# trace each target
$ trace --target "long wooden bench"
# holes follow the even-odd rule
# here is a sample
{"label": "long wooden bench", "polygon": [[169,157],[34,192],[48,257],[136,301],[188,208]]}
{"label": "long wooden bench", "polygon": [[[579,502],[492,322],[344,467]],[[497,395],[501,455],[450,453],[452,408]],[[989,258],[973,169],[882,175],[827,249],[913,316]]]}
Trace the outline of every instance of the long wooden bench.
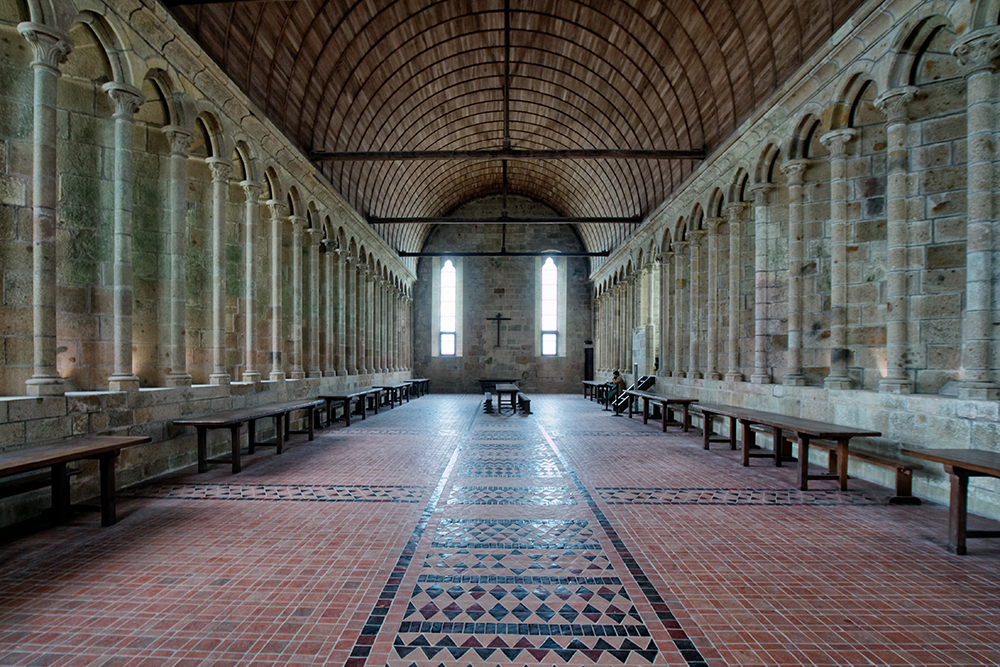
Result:
{"label": "long wooden bench", "polygon": [[[659,404],[661,409],[661,431],[666,432],[668,425],[675,425],[681,427],[684,432],[688,432],[690,428],[690,408],[692,404],[697,402],[696,399],[684,398],[660,395],[649,392],[637,390],[626,390],[626,394],[633,398],[642,398],[642,406],[643,423],[647,425],[649,417],[649,407],[650,401]],[[670,415],[673,410],[681,410],[682,416],[680,420],[671,420]],[[629,405],[628,416],[631,420],[634,411],[634,401],[630,400]]]}
{"label": "long wooden bench", "polygon": [[404,396],[406,394],[406,400],[409,401],[408,394],[411,383],[399,383],[399,384],[379,386],[375,388],[384,389],[387,393],[387,401],[391,409],[394,408],[394,403],[398,400],[399,404],[402,405]]}
{"label": "long wooden bench", "polygon": [[[895,495],[889,497],[885,500],[891,504],[921,504],[921,499],[912,495],[912,479],[914,471],[922,469],[923,465],[893,459],[870,452],[851,449],[848,453],[849,458],[858,461],[884,468],[894,472],[894,485]],[[838,443],[833,441],[820,439],[811,439],[810,446],[828,451],[828,470],[833,473],[838,467]]]}
{"label": "long wooden bench", "polygon": [[319,399],[324,401],[328,425],[333,423],[335,415],[335,409],[337,404],[343,405],[344,418],[348,428],[351,422],[352,405],[356,403],[360,403],[360,415],[362,419],[366,419],[366,412],[364,404],[368,392],[366,390],[345,394],[320,395]]}
{"label": "long wooden bench", "polygon": [[50,468],[48,479],[51,486],[53,514],[56,521],[64,521],[68,516],[70,505],[70,475],[66,463],[87,459],[95,459],[99,462],[102,526],[110,526],[117,522],[115,500],[115,464],[120,451],[127,447],[150,442],[152,438],[140,436],[85,435],[0,453],[0,477],[8,477]]}
{"label": "long wooden bench", "polygon": [[494,414],[494,411],[492,393],[487,390],[484,394],[484,414]]}
{"label": "long wooden bench", "polygon": [[521,392],[518,392],[517,397],[517,401],[522,413],[527,414],[532,414],[530,408],[530,398],[525,394]]}
{"label": "long wooden bench", "polygon": [[418,398],[423,395],[429,393],[429,386],[430,378],[411,378],[410,380],[413,390]]}
{"label": "long wooden bench", "polygon": [[[366,409],[372,409],[378,415],[380,407],[383,402],[388,402],[389,391],[384,387],[377,386],[363,390],[366,395]],[[389,402],[390,408],[395,407]]]}
{"label": "long wooden bench", "polygon": [[[735,449],[736,421],[741,425],[742,464],[747,467],[752,456],[765,456],[772,458],[775,466],[781,466],[785,452],[781,442],[785,432],[791,433],[799,444],[799,488],[807,491],[809,480],[837,479],[841,491],[846,491],[848,484],[847,472],[850,440],[855,437],[880,437],[882,432],[799,418],[767,412],[722,405],[699,404],[704,419],[703,446],[707,449],[712,432],[712,423],[716,416],[727,417],[730,422],[730,444]],[[809,474],[808,453],[811,441],[816,439],[831,440],[837,443],[837,471],[819,474]],[[773,452],[764,453],[760,450],[755,451],[755,426],[767,427],[771,432],[774,444]]]}
{"label": "long wooden bench", "polygon": [[[240,431],[244,423],[248,425],[248,453],[253,455],[256,446],[275,446],[278,454],[282,453],[283,442],[288,439],[288,427],[291,413],[298,410],[307,410],[306,420],[308,437],[310,441],[314,439],[316,411],[324,406],[324,401],[320,399],[300,399],[302,400],[278,403],[221,412],[193,418],[185,418],[173,420],[173,424],[179,426],[193,426],[197,429],[198,443],[198,472],[207,472],[209,461],[207,457],[207,431],[211,429],[228,428],[231,432],[231,460],[233,473],[240,473],[241,467]],[[257,442],[255,432],[256,420],[274,418],[276,437],[273,443]]]}

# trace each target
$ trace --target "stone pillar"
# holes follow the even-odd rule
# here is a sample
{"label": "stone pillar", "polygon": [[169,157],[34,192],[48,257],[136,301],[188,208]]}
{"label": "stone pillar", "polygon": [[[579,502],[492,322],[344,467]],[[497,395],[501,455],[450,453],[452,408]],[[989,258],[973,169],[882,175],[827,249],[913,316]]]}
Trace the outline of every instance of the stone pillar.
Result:
{"label": "stone pillar", "polygon": [[271,369],[269,375],[269,380],[277,382],[284,382],[286,378],[282,358],[283,343],[282,326],[282,290],[281,271],[282,249],[282,228],[285,217],[285,207],[279,200],[267,200],[271,215],[271,244],[270,273],[271,295],[271,351],[270,355]]}
{"label": "stone pillar", "polygon": [[406,370],[412,371],[413,367],[413,317],[412,308],[413,298],[409,293],[405,296],[404,303],[405,329],[406,335],[405,345],[406,359]]}
{"label": "stone pillar", "polygon": [[995,120],[993,108],[994,92],[994,76],[1000,56],[1000,27],[993,26],[963,35],[952,50],[962,65],[971,65],[973,69],[966,75],[967,95],[967,238],[965,307],[963,317],[960,382],[957,395],[963,399],[998,400],[1000,392],[991,372],[993,322],[995,317],[993,310],[992,255],[995,249],[993,235],[994,213],[993,198],[995,149],[994,144]]}
{"label": "stone pillar", "polygon": [[686,309],[685,294],[687,285],[685,277],[684,256],[684,250],[689,244],[685,241],[676,241],[673,245],[675,252],[673,265],[674,269],[674,305],[672,310],[674,322],[674,365],[672,377],[685,377],[685,366],[683,361],[684,349],[683,333],[684,329],[681,314]]}
{"label": "stone pillar", "polygon": [[376,314],[378,318],[379,354],[379,365],[382,373],[389,373],[391,369],[389,363],[389,349],[391,339],[389,335],[389,316],[390,312],[389,289],[389,282],[383,279],[378,282],[379,298],[379,308]]}
{"label": "stone pillar", "polygon": [[741,266],[742,222],[743,214],[747,207],[746,203],[738,202],[727,206],[725,210],[729,225],[729,268],[728,272],[729,292],[727,301],[728,311],[728,369],[725,376],[726,382],[740,382],[744,380],[740,367],[740,332],[739,323],[742,310],[742,297],[740,289]]}
{"label": "stone pillar", "polygon": [[56,270],[57,136],[57,81],[60,75],[59,65],[74,48],[68,37],[46,26],[29,22],[21,22],[17,29],[33,47],[34,59],[31,64],[34,77],[33,122],[33,174],[32,189],[33,245],[32,249],[33,275],[33,375],[26,383],[26,393],[33,396],[62,395],[65,391],[64,381],[58,374],[56,366],[57,342],[56,330],[57,284]]}
{"label": "stone pillar", "polygon": [[751,190],[755,198],[755,303],[755,356],[754,360],[755,370],[751,377],[751,383],[768,384],[772,381],[767,367],[768,336],[768,292],[767,288],[768,280],[767,244],[770,220],[769,213],[768,195],[775,187],[770,182],[752,185]]}
{"label": "stone pillar", "polygon": [[359,258],[356,273],[356,319],[355,323],[357,368],[359,375],[365,375],[368,371],[366,365],[367,358],[366,356],[367,344],[366,330],[367,322],[366,311],[368,302],[367,295],[367,267],[363,260]]}
{"label": "stone pillar", "polygon": [[244,371],[242,377],[243,382],[260,383],[262,374],[256,368],[256,358],[258,349],[257,334],[257,282],[256,269],[258,265],[257,248],[257,230],[259,219],[259,198],[262,188],[261,184],[244,179],[241,184],[246,195],[245,204],[245,255],[244,259],[245,301],[245,354]]}
{"label": "stone pillar", "polygon": [[226,235],[226,213],[228,197],[228,176],[233,166],[230,161],[220,158],[208,158],[206,161],[212,171],[213,201],[212,232],[212,359],[213,369],[209,378],[210,384],[230,384],[232,379],[226,368],[226,288],[225,257]]}
{"label": "stone pillar", "polygon": [[336,376],[337,360],[337,327],[335,296],[338,283],[336,273],[336,268],[339,263],[333,241],[327,238],[323,244],[323,262],[324,284],[323,294],[324,298],[324,333],[323,337],[325,362],[323,374],[326,378]]}
{"label": "stone pillar", "polygon": [[917,93],[917,87],[906,86],[885,92],[875,100],[875,106],[887,116],[887,176],[886,195],[888,256],[887,277],[886,349],[887,373],[879,385],[879,390],[886,393],[908,394],[913,392],[913,382],[906,370],[908,351],[907,329],[908,325],[908,292],[907,288],[908,250],[907,224],[908,220],[907,199],[909,175],[908,123],[907,106]]}
{"label": "stone pillar", "polygon": [[358,326],[357,317],[357,270],[352,265],[356,260],[348,253],[344,258],[344,269],[347,297],[345,305],[345,323],[346,335],[344,339],[346,354],[346,369],[348,375],[357,375],[358,371],[357,340],[358,342],[357,330]]}
{"label": "stone pillar", "polygon": [[803,192],[804,174],[809,164],[809,160],[799,159],[785,162],[780,169],[788,178],[789,203],[788,212],[788,343],[786,369],[782,384],[792,386],[801,386],[807,384],[802,371],[802,303],[803,295],[802,270],[804,258],[803,205]]}
{"label": "stone pillar", "polygon": [[376,274],[372,283],[373,297],[372,319],[373,325],[372,335],[373,345],[373,365],[376,373],[385,373],[384,358],[384,331],[383,327],[385,304],[384,296],[385,280]]}
{"label": "stone pillar", "polygon": [[303,265],[302,256],[306,219],[302,217],[293,215],[289,217],[292,225],[292,244],[291,248],[292,268],[292,320],[291,324],[292,354],[290,379],[296,380],[306,378],[303,362],[303,291],[302,287],[303,277]]}
{"label": "stone pillar", "polygon": [[335,299],[334,308],[336,324],[336,340],[335,351],[336,359],[335,370],[337,376],[347,376],[348,372],[347,367],[346,320],[346,306],[348,299],[348,288],[346,274],[347,259],[345,250],[338,248],[331,253],[331,258],[335,263],[335,284],[334,295]]}
{"label": "stone pillar", "polygon": [[390,319],[389,323],[390,341],[390,368],[391,372],[399,372],[403,370],[401,366],[400,341],[399,328],[401,323],[400,316],[400,310],[401,294],[397,288],[393,286],[390,291]]}
{"label": "stone pillar", "polygon": [[[634,273],[627,277],[627,281],[625,285],[625,360],[623,372],[631,373],[633,367],[634,351],[634,332],[636,324],[636,305],[635,294],[637,290],[637,275]],[[632,378],[633,384],[638,378]]]}
{"label": "stone pillar", "polygon": [[139,389],[139,378],[134,375],[132,365],[132,318],[134,286],[132,264],[132,216],[133,196],[132,135],[134,116],[144,101],[141,91],[133,87],[113,81],[103,84],[103,90],[109,94],[115,106],[114,119],[115,150],[114,157],[114,201],[113,266],[113,337],[114,361],[113,372],[109,379],[109,391],[133,391]]}
{"label": "stone pillar", "polygon": [[366,335],[365,358],[365,366],[369,374],[375,374],[380,372],[377,365],[375,345],[376,333],[376,321],[375,314],[377,305],[376,300],[376,283],[378,278],[374,270],[369,270],[366,277],[366,301],[365,316],[366,320],[365,327]]}
{"label": "stone pillar", "polygon": [[707,279],[708,299],[707,334],[707,354],[706,369],[704,375],[705,379],[718,380],[722,377],[718,370],[719,354],[718,336],[719,330],[718,294],[719,290],[718,280],[719,276],[719,227],[726,219],[713,216],[705,221],[708,226],[708,256]]}
{"label": "stone pillar", "polygon": [[820,140],[830,153],[830,242],[831,280],[830,339],[829,343],[830,365],[829,373],[824,380],[824,388],[829,389],[851,389],[851,382],[846,369],[850,351],[847,347],[848,269],[847,249],[849,232],[847,207],[848,201],[848,156],[847,145],[857,137],[857,130],[842,127],[822,135]]}
{"label": "stone pillar", "polygon": [[308,232],[309,254],[309,300],[310,306],[309,329],[309,359],[308,378],[319,378],[323,375],[320,364],[320,320],[319,316],[320,306],[320,246],[324,233],[321,229],[310,228]]}
{"label": "stone pillar", "polygon": [[657,377],[670,377],[669,368],[671,364],[669,359],[668,348],[669,336],[667,332],[670,320],[669,295],[668,286],[670,282],[670,273],[669,264],[673,254],[667,250],[658,255],[659,265],[659,274],[658,278],[660,282],[659,291],[660,306],[657,326],[660,364],[657,373]]}
{"label": "stone pillar", "polygon": [[186,346],[184,333],[186,325],[186,168],[189,149],[194,140],[193,132],[178,126],[169,125],[161,128],[171,145],[169,161],[169,229],[167,239],[169,270],[168,318],[164,362],[165,383],[167,387],[190,386],[193,380],[186,370]]}
{"label": "stone pillar", "polygon": [[689,335],[688,346],[689,361],[687,377],[696,379],[702,377],[700,370],[700,319],[701,301],[700,297],[701,261],[701,242],[706,233],[702,230],[698,229],[689,232],[690,244],[690,283],[688,335]]}

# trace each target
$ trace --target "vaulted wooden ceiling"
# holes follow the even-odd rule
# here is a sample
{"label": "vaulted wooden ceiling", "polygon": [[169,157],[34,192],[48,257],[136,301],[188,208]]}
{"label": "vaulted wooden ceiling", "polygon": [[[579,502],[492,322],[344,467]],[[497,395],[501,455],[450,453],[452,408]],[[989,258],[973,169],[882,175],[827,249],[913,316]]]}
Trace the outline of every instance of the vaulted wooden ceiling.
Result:
{"label": "vaulted wooden ceiling", "polygon": [[[621,149],[713,149],[856,10],[861,0],[255,0],[173,5],[172,11],[182,25],[304,153],[335,152]],[[537,199],[566,217],[619,219],[614,223],[578,222],[579,233],[590,253],[615,249],[636,226],[626,218],[643,219],[675,190],[699,162],[691,160],[597,158],[482,160],[457,159],[317,160],[322,172],[360,213],[370,219],[440,217],[473,198],[505,191]],[[398,251],[420,251],[431,223],[377,224],[376,228]]]}

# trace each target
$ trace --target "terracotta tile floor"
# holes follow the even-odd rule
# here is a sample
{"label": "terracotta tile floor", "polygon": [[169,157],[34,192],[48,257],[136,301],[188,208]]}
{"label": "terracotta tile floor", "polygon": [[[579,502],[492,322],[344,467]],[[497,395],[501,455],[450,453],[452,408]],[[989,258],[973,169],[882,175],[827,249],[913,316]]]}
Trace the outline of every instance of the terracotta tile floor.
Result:
{"label": "terracotta tile floor", "polygon": [[758,458],[749,469],[739,465],[735,451],[702,451],[699,438],[613,416],[578,396],[533,396],[531,416],[483,415],[477,396],[429,395],[350,426],[325,430],[311,443],[296,435],[280,457],[266,450],[247,458],[239,476],[220,464],[205,474],[185,474],[120,493],[118,525],[101,530],[98,515],[80,515],[69,524],[0,545],[0,665],[170,665],[325,664],[380,667],[494,665],[1000,665],[1000,542],[973,540],[965,558],[944,551],[946,509],[940,506],[889,506],[878,503],[887,490],[854,479],[847,494],[818,481],[811,492],[795,491],[795,465],[777,470]]}

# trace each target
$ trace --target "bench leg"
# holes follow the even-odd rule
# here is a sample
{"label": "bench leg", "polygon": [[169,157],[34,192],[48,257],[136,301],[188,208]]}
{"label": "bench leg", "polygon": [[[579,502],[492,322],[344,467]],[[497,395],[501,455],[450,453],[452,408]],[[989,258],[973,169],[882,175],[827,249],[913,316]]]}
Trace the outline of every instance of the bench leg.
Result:
{"label": "bench leg", "polygon": [[682,418],[683,422],[682,427],[683,432],[687,433],[690,429],[691,422],[688,403],[683,404],[683,414]]}
{"label": "bench leg", "polygon": [[248,454],[254,454],[255,452],[256,439],[255,438],[255,419],[248,419]]}
{"label": "bench leg", "polygon": [[[284,439],[287,440],[290,438],[290,412],[285,412],[283,416],[284,416]],[[281,445],[279,440],[278,448],[279,446],[279,454]]]}
{"label": "bench leg", "polygon": [[750,423],[741,420],[740,422],[742,430],[742,441],[743,445],[742,454],[742,464],[745,468],[749,466],[750,456],[750,451],[753,447],[755,443],[755,434],[751,427]]}
{"label": "bench leg", "polygon": [[308,440],[313,442],[315,431],[315,412],[316,412],[314,407],[307,407],[306,421],[308,422]]}
{"label": "bench leg", "polygon": [[[837,475],[838,473],[840,491],[848,491],[848,447],[849,439],[842,439],[838,441],[838,456]],[[809,454],[806,450],[804,454]]]}
{"label": "bench leg", "polygon": [[950,481],[949,526],[947,547],[949,551],[958,555],[964,555],[968,552],[966,546],[967,530],[967,501],[969,476],[964,470],[956,470],[953,466],[944,466],[945,471],[949,473]]}
{"label": "bench leg", "polygon": [[346,424],[346,428],[350,426],[351,416],[351,398],[344,399],[344,415]]}
{"label": "bench leg", "polygon": [[[799,438],[798,459],[799,457],[799,486],[802,491],[808,490],[808,477],[809,455],[809,437],[800,433]],[[835,455],[831,450],[831,456]]]}
{"label": "bench leg", "polygon": [[70,500],[69,476],[66,474],[67,464],[64,462],[51,465],[51,486],[52,508],[53,519],[55,523],[63,523],[68,519]]}
{"label": "bench leg", "polygon": [[240,434],[240,424],[231,427],[231,439],[232,461],[232,472],[235,474],[241,472],[241,457]]}
{"label": "bench leg", "polygon": [[196,427],[197,433],[198,465],[198,472],[201,473],[207,472],[208,468],[207,457],[207,428],[200,426]]}
{"label": "bench leg", "polygon": [[729,442],[731,451],[736,451],[737,447],[737,436],[736,421],[735,417],[729,417]]}
{"label": "bench leg", "polygon": [[[704,412],[702,417],[703,421],[703,450],[710,450],[710,439],[712,432],[712,423],[713,421],[711,413]],[[664,419],[664,431],[665,429],[666,418]]]}
{"label": "bench leg", "polygon": [[774,449],[774,467],[782,467],[783,450],[784,446],[782,435],[782,429],[775,427],[773,429],[772,441],[773,440],[772,444]]}
{"label": "bench leg", "polygon": [[[280,455],[283,451],[283,442],[289,438],[289,425],[290,423],[288,417],[289,413],[286,412],[275,416],[276,442],[276,453]],[[282,424],[284,429],[282,432]]]}
{"label": "bench leg", "polygon": [[102,526],[110,526],[116,524],[115,485],[115,467],[118,451],[113,451],[101,455],[99,459],[100,473]]}

